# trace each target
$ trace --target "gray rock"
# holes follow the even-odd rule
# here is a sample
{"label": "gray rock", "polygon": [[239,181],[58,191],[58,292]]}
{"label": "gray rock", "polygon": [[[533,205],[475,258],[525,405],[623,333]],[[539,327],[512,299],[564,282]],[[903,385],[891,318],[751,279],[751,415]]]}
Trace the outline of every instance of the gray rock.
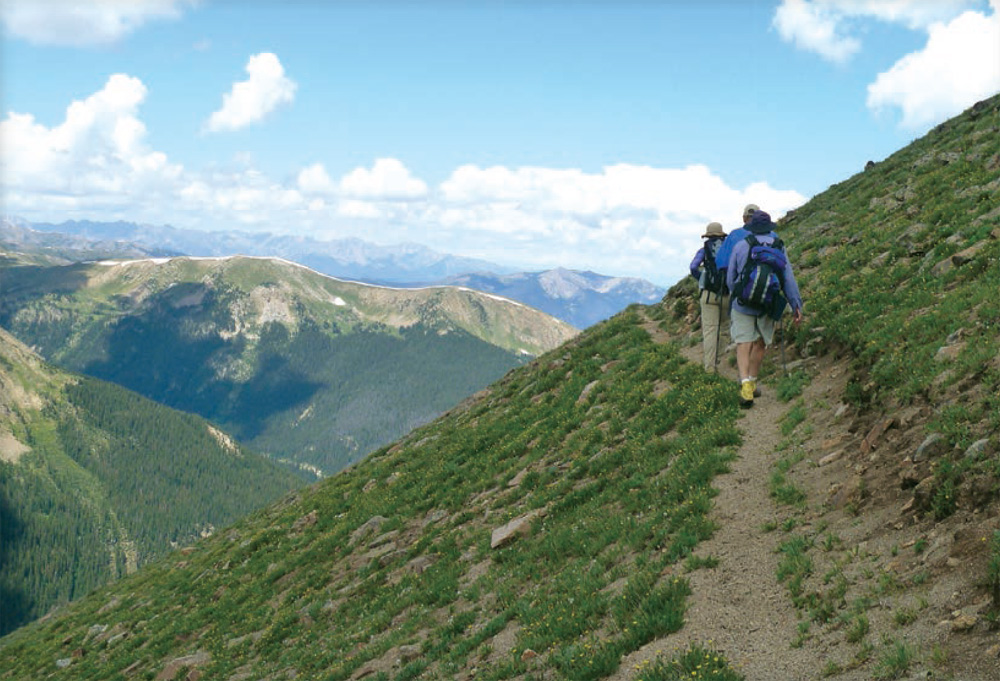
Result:
{"label": "gray rock", "polygon": [[354,543],[370,534],[379,530],[388,519],[380,515],[376,515],[371,518],[354,531],[351,536],[351,542]]}
{"label": "gray rock", "polygon": [[933,458],[938,458],[948,452],[949,448],[948,442],[942,434],[938,433],[931,433],[917,449],[912,458],[913,462],[918,463]]}
{"label": "gray rock", "polygon": [[975,442],[966,449],[964,456],[967,458],[973,460],[978,460],[986,454],[989,443],[989,440],[984,438]]}
{"label": "gray rock", "polygon": [[527,514],[512,520],[505,525],[493,531],[491,537],[491,548],[494,549],[500,548],[512,542],[519,536],[527,535],[530,531],[530,525],[533,519],[541,513],[538,509]]}

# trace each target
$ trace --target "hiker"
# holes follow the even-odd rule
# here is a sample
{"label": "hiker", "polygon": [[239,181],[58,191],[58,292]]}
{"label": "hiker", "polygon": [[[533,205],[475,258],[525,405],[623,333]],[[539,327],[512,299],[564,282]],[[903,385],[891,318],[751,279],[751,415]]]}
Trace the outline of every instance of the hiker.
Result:
{"label": "hiker", "polygon": [[[754,212],[760,209],[755,203],[749,203],[744,207],[742,215],[742,225],[738,228],[730,232],[717,251],[716,260],[717,267],[725,279],[725,277],[734,245],[740,241],[744,240],[749,233],[746,228]],[[761,394],[759,388],[755,388],[754,396],[759,398]],[[727,307],[727,314],[730,312]]]}
{"label": "hiker", "polygon": [[766,347],[772,343],[776,319],[780,319],[787,304],[792,306],[795,324],[801,321],[803,304],[791,264],[785,256],[783,244],[774,230],[775,226],[768,213],[758,209],[753,212],[746,226],[747,236],[734,244],[726,271],[727,285],[731,293],[731,337],[736,344],[737,362],[740,380],[740,406],[746,408],[752,407],[756,389],[756,384]]}
{"label": "hiker", "polygon": [[716,255],[727,235],[719,222],[710,222],[703,236],[704,244],[698,251],[689,265],[691,275],[699,281],[699,299],[703,337],[703,366],[706,371],[716,371],[723,324],[729,310],[729,296],[725,281],[725,274],[716,267]]}
{"label": "hiker", "polygon": [[724,272],[728,267],[733,247],[738,242],[744,240],[748,233],[746,226],[750,220],[753,213],[760,209],[756,204],[750,203],[745,206],[742,216],[743,224],[742,226],[732,231],[726,238],[717,252],[716,262],[718,269]]}

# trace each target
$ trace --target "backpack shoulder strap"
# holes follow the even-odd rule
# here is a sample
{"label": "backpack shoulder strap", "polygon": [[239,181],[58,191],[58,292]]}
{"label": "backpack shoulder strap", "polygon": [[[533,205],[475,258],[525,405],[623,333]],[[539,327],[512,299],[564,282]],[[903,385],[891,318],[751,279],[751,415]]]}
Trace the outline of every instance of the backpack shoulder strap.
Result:
{"label": "backpack shoulder strap", "polygon": [[760,246],[759,242],[756,238],[754,234],[750,233],[745,238],[745,240],[751,248],[754,247]]}

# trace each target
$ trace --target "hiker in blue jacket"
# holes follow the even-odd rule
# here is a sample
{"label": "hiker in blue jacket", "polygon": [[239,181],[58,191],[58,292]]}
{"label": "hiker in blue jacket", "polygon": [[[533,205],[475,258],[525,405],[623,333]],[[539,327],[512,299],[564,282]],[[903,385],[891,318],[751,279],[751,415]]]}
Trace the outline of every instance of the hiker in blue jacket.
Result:
{"label": "hiker in blue jacket", "polygon": [[726,236],[721,224],[717,222],[710,222],[703,237],[705,243],[698,251],[689,265],[690,275],[699,281],[699,300],[703,338],[703,366],[706,371],[717,371],[718,350],[722,341],[722,329],[729,307],[728,291],[725,287],[725,273],[716,267],[716,254]]}
{"label": "hiker in blue jacket", "polygon": [[[731,301],[731,337],[736,344],[737,362],[740,379],[740,405],[745,408],[752,407],[756,389],[756,383],[767,345],[772,344],[775,322],[784,310],[784,302],[776,312],[750,307],[741,303],[738,299],[739,280],[749,257],[751,245],[745,236],[744,239],[734,244],[726,271],[727,285],[732,294]],[[779,240],[769,214],[757,209],[752,214],[746,228],[748,235],[752,235],[760,245],[769,246]],[[786,260],[779,279],[784,297],[792,308],[795,322],[801,322],[803,304],[790,262]]]}
{"label": "hiker in blue jacket", "polygon": [[736,243],[744,240],[749,233],[746,229],[746,226],[749,222],[753,213],[760,209],[756,204],[750,203],[745,206],[742,217],[743,221],[743,225],[730,233],[726,238],[718,250],[716,256],[716,261],[717,267],[724,272],[728,267],[733,247]]}

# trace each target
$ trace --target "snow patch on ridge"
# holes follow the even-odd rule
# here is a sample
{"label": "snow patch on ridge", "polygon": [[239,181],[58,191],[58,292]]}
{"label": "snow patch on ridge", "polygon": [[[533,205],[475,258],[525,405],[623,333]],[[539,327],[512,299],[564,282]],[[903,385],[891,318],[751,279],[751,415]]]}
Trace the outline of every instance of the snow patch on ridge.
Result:
{"label": "snow patch on ridge", "polygon": [[[156,265],[161,265],[177,260],[206,261],[225,261],[237,258],[275,262],[295,267],[330,280],[369,288],[404,292],[409,291],[436,290],[457,290],[489,298],[501,302],[523,308],[527,306],[515,300],[465,287],[442,285],[436,285],[421,287],[395,287],[373,284],[340,278],[319,272],[302,264],[278,257],[270,256],[231,255],[227,256],[181,256],[161,258],[149,258],[125,260],[106,260],[98,261],[94,264],[108,267],[127,266],[142,263],[152,263]],[[339,306],[347,306],[346,302],[338,296],[333,303]]]}

